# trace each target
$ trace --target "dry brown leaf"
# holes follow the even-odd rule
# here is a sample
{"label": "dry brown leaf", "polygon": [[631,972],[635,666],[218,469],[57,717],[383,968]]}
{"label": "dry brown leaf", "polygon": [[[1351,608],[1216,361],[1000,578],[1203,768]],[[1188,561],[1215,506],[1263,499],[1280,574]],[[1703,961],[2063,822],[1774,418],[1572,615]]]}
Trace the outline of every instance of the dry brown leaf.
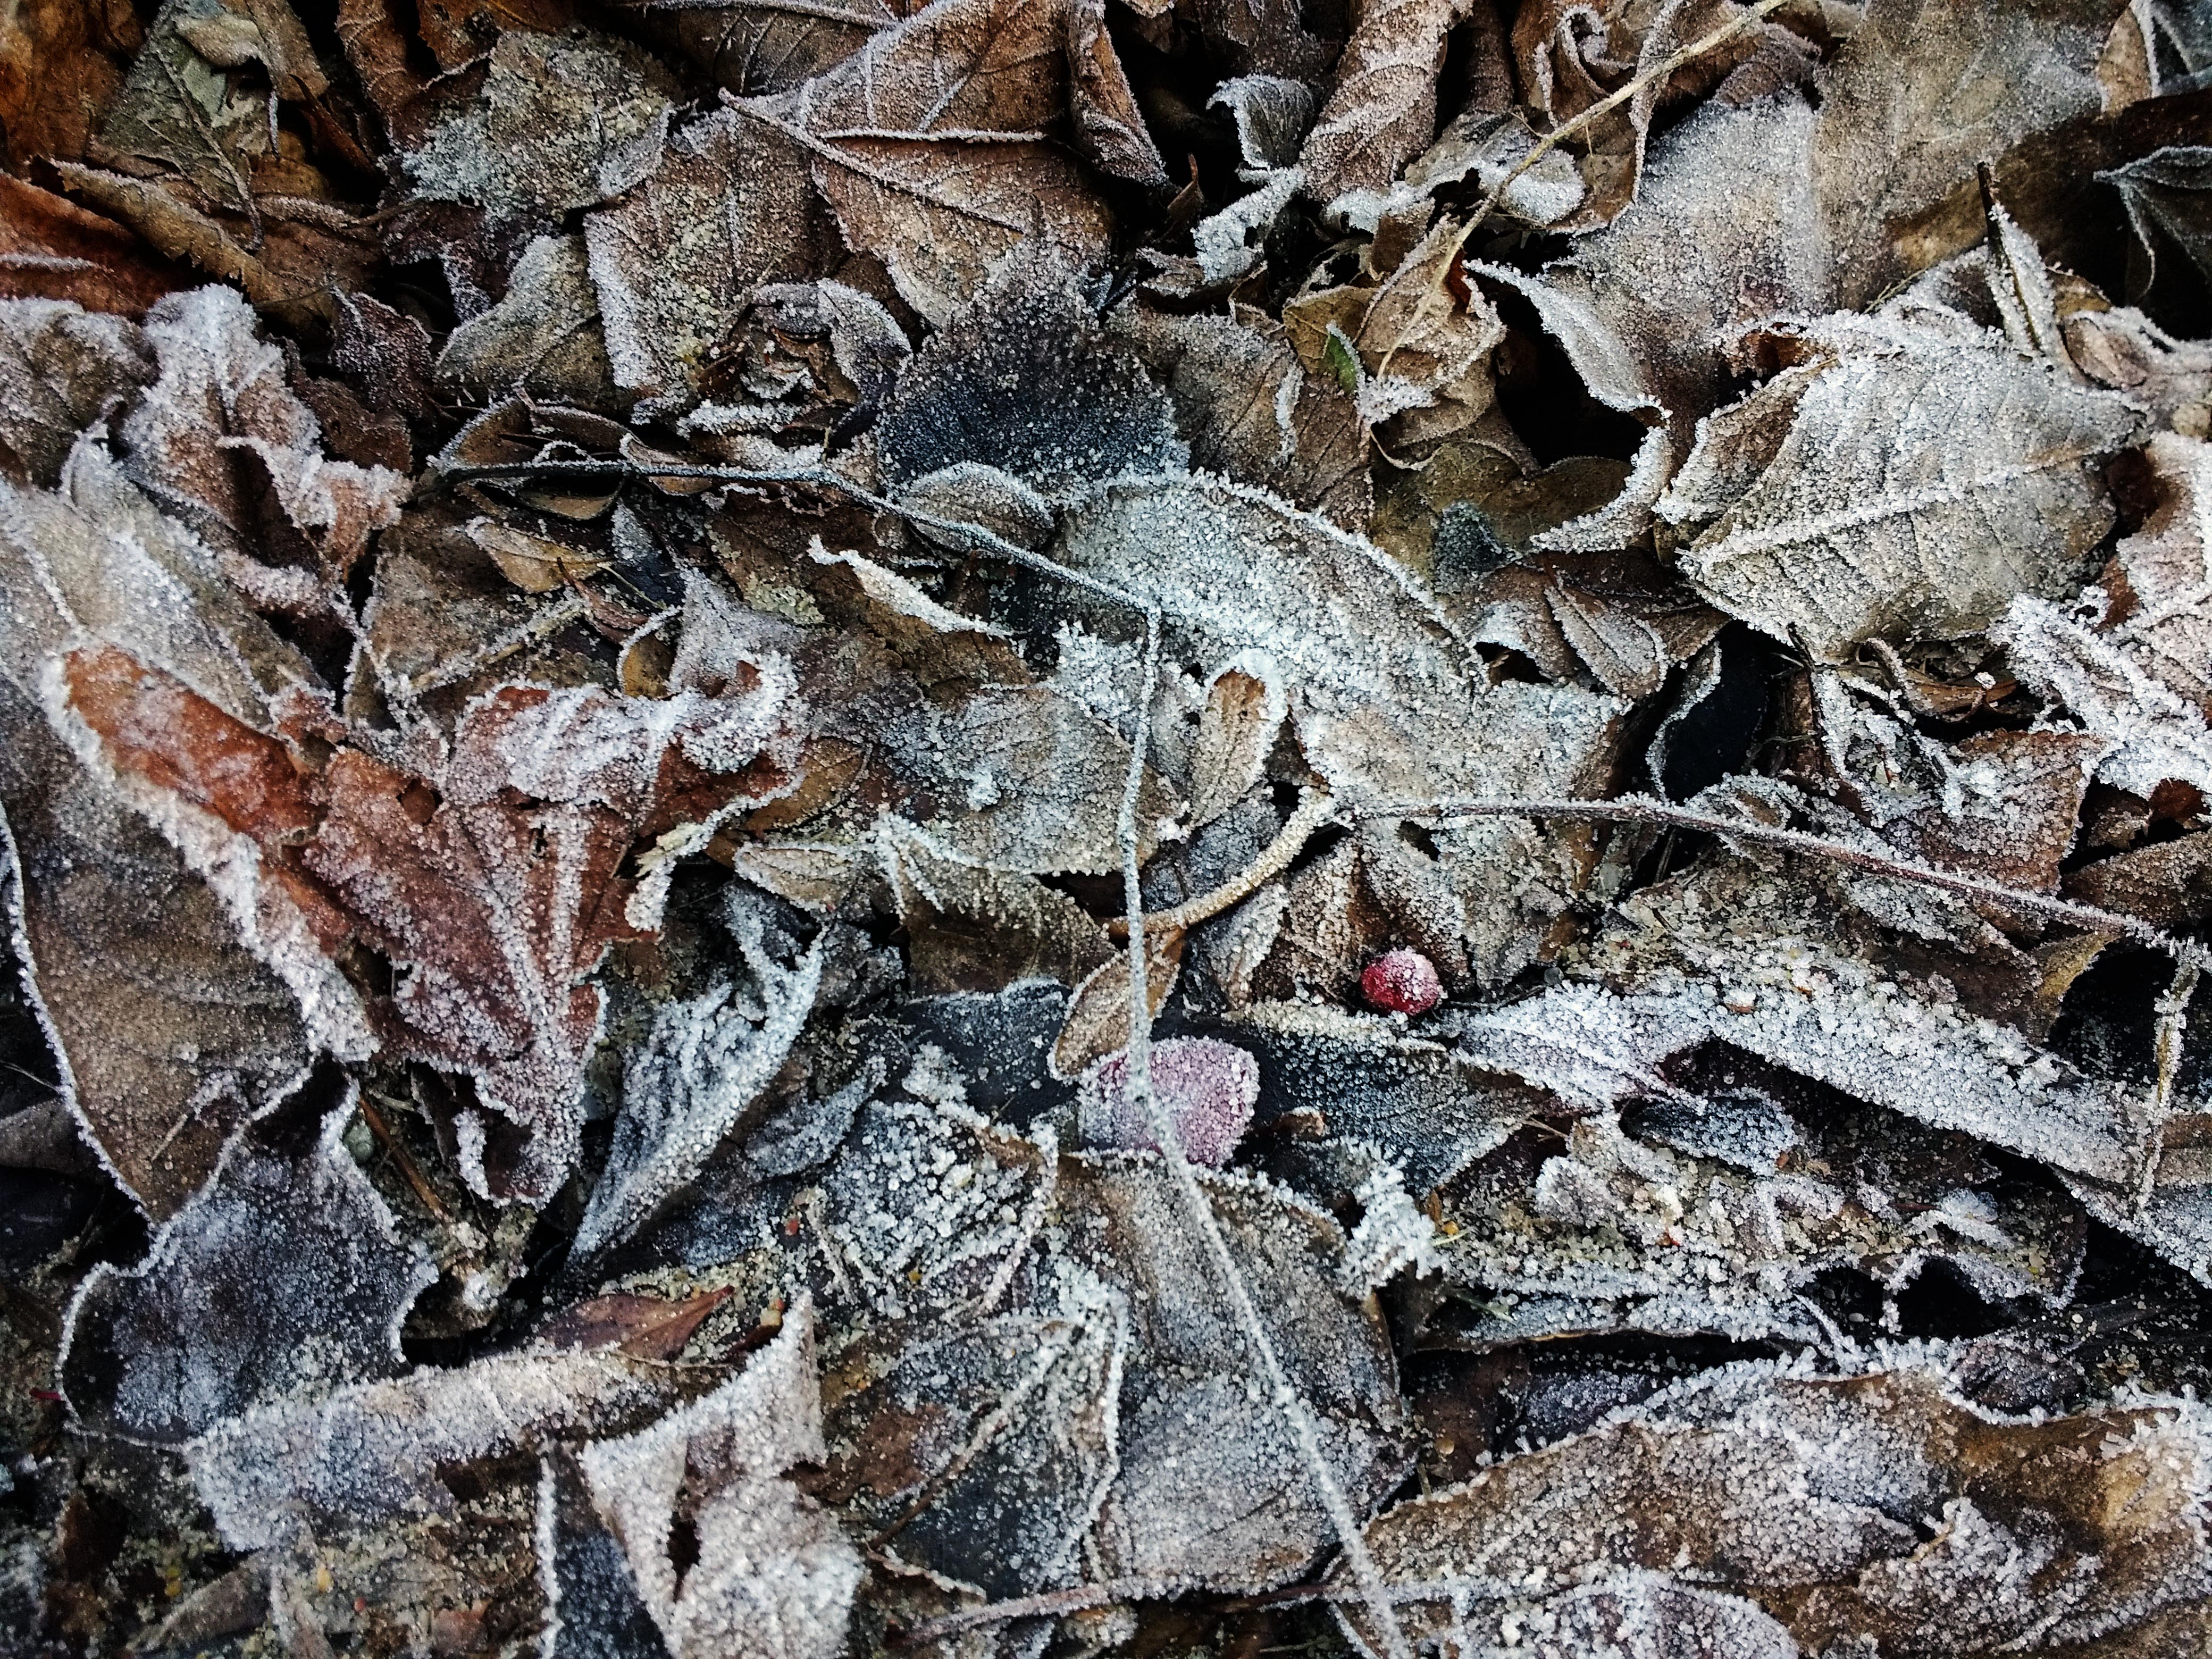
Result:
{"label": "dry brown leaf", "polygon": [[124,87],[123,63],[143,41],[143,26],[129,4],[82,4],[51,0],[16,9],[0,27],[0,133],[4,133],[7,165],[19,173],[39,156],[80,159],[107,107]]}
{"label": "dry brown leaf", "polygon": [[184,284],[185,276],[165,264],[120,224],[9,175],[0,174],[0,295],[76,302],[91,310],[137,316],[161,295]]}
{"label": "dry brown leaf", "polygon": [[624,9],[639,14],[732,94],[756,95],[784,92],[840,64],[874,35],[921,10],[928,0],[855,0],[833,7],[795,8],[782,0],[717,0],[702,5],[685,0],[624,0]]}
{"label": "dry brown leaf", "polygon": [[706,1291],[678,1300],[621,1291],[595,1297],[562,1310],[538,1333],[538,1342],[553,1348],[613,1349],[634,1358],[660,1360],[675,1359],[704,1319],[725,1301],[731,1292],[726,1288]]}
{"label": "dry brown leaf", "polygon": [[1233,311],[1230,317],[1182,316],[1121,307],[1107,320],[1110,333],[1130,343],[1175,404],[1178,428],[1190,447],[1191,465],[1272,490],[1297,506],[1318,511],[1342,527],[1358,532],[1364,529],[1372,495],[1365,430],[1352,398],[1335,377],[1308,372],[1291,346],[1281,325],[1261,313]]}
{"label": "dry brown leaf", "polygon": [[1437,75],[1443,64],[1447,32],[1471,9],[1466,0],[1374,0],[1363,6],[1335,70],[1330,94],[1299,156],[1308,191],[1324,204],[1354,188],[1387,189],[1407,160],[1426,149],[1435,132]]}
{"label": "dry brown leaf", "polygon": [[[1724,1586],[1760,1605],[1813,1653],[1855,1638],[1913,1652],[1971,1651],[1990,1639],[2065,1638],[2126,1626],[2193,1594],[2206,1569],[2189,1501],[2206,1456],[2201,1409],[2177,1399],[2044,1419],[1997,1419],[1962,1401],[1940,1350],[1840,1377],[1792,1376],[1786,1369],[1751,1364],[1718,1370],[1589,1433],[1502,1464],[1462,1486],[1399,1506],[1366,1529],[1378,1566],[1392,1582],[1438,1587],[1402,1609],[1410,1634],[1442,1634],[1462,1620],[1529,1620],[1550,1586],[1640,1569]],[[1927,1517],[1934,1535],[1924,1541],[1899,1516]]]}
{"label": "dry brown leaf", "polygon": [[[1066,1082],[1079,1077],[1097,1061],[1126,1048],[1132,1040],[1133,972],[1129,950],[1117,951],[1078,984],[1050,1052],[1049,1066],[1054,1078]],[[1178,981],[1188,933],[1182,928],[1157,926],[1147,930],[1145,944],[1146,1007],[1156,1017]]]}
{"label": "dry brown leaf", "polygon": [[618,198],[642,180],[658,164],[673,109],[657,64],[628,44],[582,34],[544,35],[514,30],[501,34],[490,56],[489,76],[477,100],[444,120],[404,158],[419,197],[479,207],[495,234],[556,228],[562,214]]}
{"label": "dry brown leaf", "polygon": [[697,381],[711,349],[761,283],[804,278],[823,262],[830,234],[806,174],[804,153],[779,132],[738,108],[727,108],[693,122],[669,139],[659,168],[623,202],[586,216],[585,236],[616,386],[637,398],[641,414],[678,414],[698,400]]}
{"label": "dry brown leaf", "polygon": [[[2094,463],[2136,438],[2142,417],[2120,398],[2072,385],[2056,368],[2028,360],[1978,331],[1929,322],[1837,320],[1801,330],[1802,359],[1744,402],[1713,417],[1658,507],[1662,516],[1694,537],[1680,556],[1683,572],[1718,605],[1772,635],[1829,655],[1870,637],[1944,640],[1986,628],[2016,596],[2068,594],[2082,574],[2081,561],[2112,521]],[[1940,424],[1921,418],[1930,407],[1942,410]]]}
{"label": "dry brown leaf", "polygon": [[65,472],[60,493],[7,489],[0,518],[0,693],[8,702],[3,798],[18,878],[16,946],[57,1052],[64,1097],[118,1180],[156,1218],[168,1217],[211,1172],[232,1128],[290,1090],[307,1067],[311,1047],[290,988],[237,943],[224,904],[155,828],[118,801],[46,720],[41,666],[74,636],[98,635],[162,652],[209,695],[250,718],[270,719],[271,701],[312,684],[312,671],[225,586],[206,550],[155,510],[97,450],[86,449]]}
{"label": "dry brown leaf", "polygon": [[2212,832],[2199,832],[2089,863],[2067,874],[2062,889],[2068,898],[2136,916],[2176,932],[2197,926],[2212,906]]}
{"label": "dry brown leaf", "polygon": [[1210,685],[1192,760],[1192,823],[1201,826],[1225,812],[1260,780],[1287,708],[1281,686],[1240,668],[1230,667],[1215,677]]}
{"label": "dry brown leaf", "polygon": [[1863,305],[1906,276],[1981,239],[1983,221],[1973,167],[2026,137],[2102,107],[2094,71],[2118,8],[2099,0],[2029,0],[2029,3],[1958,12],[1913,0],[1875,0],[1832,67],[1813,135],[1809,167],[1835,267],[1838,301]]}
{"label": "dry brown leaf", "polygon": [[981,290],[993,264],[1025,240],[1073,266],[1105,251],[1113,217],[1079,168],[1042,135],[1074,110],[1079,140],[1104,170],[1143,182],[1164,177],[1117,63],[1101,33],[1078,46],[1096,13],[1078,0],[943,0],[873,38],[850,58],[777,102],[745,106],[746,118],[783,133],[807,151],[816,183],[834,210],[848,246],[882,258],[906,303],[936,325]]}
{"label": "dry brown leaf", "polygon": [[67,659],[71,706],[187,848],[218,860],[230,843],[259,848],[262,875],[246,901],[251,938],[285,972],[328,976],[313,958],[343,955],[356,940],[404,969],[388,994],[356,994],[384,1040],[410,1056],[476,1076],[482,1105],[512,1126],[503,1131],[471,1109],[459,1125],[464,1170],[477,1190],[543,1196],[558,1183],[575,1156],[583,1062],[599,1032],[600,993],[585,979],[614,941],[648,935],[658,922],[649,896],[634,918],[629,908],[650,889],[622,871],[631,846],[738,801],[764,799],[787,787],[791,687],[775,663],[755,665],[717,699],[685,690],[668,703],[509,686],[470,706],[442,777],[426,781],[353,749],[340,750],[319,775],[304,772],[284,744],[234,719],[162,672],[110,647]]}

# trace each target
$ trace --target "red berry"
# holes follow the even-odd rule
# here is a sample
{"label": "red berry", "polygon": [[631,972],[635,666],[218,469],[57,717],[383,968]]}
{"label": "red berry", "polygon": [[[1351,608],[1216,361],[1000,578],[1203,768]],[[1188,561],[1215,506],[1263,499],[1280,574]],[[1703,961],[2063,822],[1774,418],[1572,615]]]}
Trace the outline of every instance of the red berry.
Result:
{"label": "red berry", "polygon": [[1426,1012],[1441,1000],[1442,989],[1437,972],[1430,960],[1419,951],[1403,948],[1386,953],[1369,964],[1362,975],[1361,988],[1369,1005],[1381,1012],[1417,1014]]}
{"label": "red berry", "polygon": [[[1187,1158],[1217,1168],[1224,1164],[1248,1127],[1258,1091],[1258,1065],[1253,1055],[1232,1045],[1210,1038],[1171,1038],[1152,1046],[1150,1070],[1154,1091],[1167,1111]],[[1127,1095],[1127,1051],[1121,1050],[1095,1065],[1081,1081],[1079,1103],[1080,1127],[1085,1145],[1125,1150],[1154,1150],[1158,1147],[1146,1117]]]}

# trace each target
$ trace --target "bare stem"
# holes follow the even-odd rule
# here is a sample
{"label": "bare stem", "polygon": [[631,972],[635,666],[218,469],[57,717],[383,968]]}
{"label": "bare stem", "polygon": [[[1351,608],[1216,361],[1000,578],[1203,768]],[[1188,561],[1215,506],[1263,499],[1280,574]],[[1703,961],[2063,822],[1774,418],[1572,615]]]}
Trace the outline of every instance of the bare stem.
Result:
{"label": "bare stem", "polygon": [[2199,968],[2212,961],[2203,946],[2173,936],[2139,918],[2025,890],[1822,838],[1805,832],[1692,811],[1646,797],[1631,795],[1609,800],[1512,799],[1449,799],[1431,802],[1389,803],[1358,810],[1357,817],[1374,818],[1474,818],[1509,817],[1593,823],[1626,823],[1695,830],[1740,842],[1773,848],[1875,874],[1920,884],[2087,931],[2130,938]]}
{"label": "bare stem", "polygon": [[1152,1088],[1150,1065],[1151,1022],[1136,817],[1150,729],[1150,710],[1157,674],[1160,630],[1158,612],[1149,610],[1131,756],[1117,826],[1121,851],[1132,1002],[1126,1067],[1127,1090],[1152,1134],[1188,1220],[1213,1263],[1238,1326],[1267,1379],[1275,1407],[1281,1412],[1390,1659],[1413,1659],[1392,1606],[1389,1591],[1366,1547],[1362,1528],[1323,1450],[1311,1412],[1286,1372],[1228,1245],[1212,1207],[1188,1164],[1167,1109]]}
{"label": "bare stem", "polygon": [[1149,611],[1143,602],[1107,583],[1007,540],[982,526],[915,509],[868,490],[828,467],[765,470],[726,466],[684,465],[649,465],[627,459],[582,460],[544,459],[507,463],[453,463],[436,468],[440,478],[458,481],[541,477],[706,481],[755,489],[795,485],[824,489],[1003,560],[1036,571],[1133,610]]}
{"label": "bare stem", "polygon": [[[1334,811],[1334,802],[1325,787],[1305,791],[1296,811],[1268,847],[1244,870],[1224,884],[1180,905],[1144,918],[1145,927],[1183,932],[1213,918],[1239,902],[1283,871],[1300,852],[1315,830],[1328,821]],[[1129,923],[1127,917],[1115,917],[1105,923],[1109,934],[1117,939],[1128,937]]]}

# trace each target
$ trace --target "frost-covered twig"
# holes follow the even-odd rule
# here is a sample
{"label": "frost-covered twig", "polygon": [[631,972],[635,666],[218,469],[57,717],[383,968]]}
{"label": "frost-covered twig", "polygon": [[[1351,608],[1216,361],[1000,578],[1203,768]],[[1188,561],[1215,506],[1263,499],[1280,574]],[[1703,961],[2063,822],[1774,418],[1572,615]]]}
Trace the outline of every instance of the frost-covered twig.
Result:
{"label": "frost-covered twig", "polygon": [[1631,795],[1607,800],[1510,799],[1447,799],[1431,802],[1394,802],[1358,810],[1356,816],[1364,818],[1449,818],[1512,817],[1593,823],[1626,823],[1695,830],[1739,842],[1771,848],[2000,905],[2056,923],[2132,939],[2200,969],[2212,963],[2212,954],[2193,941],[2179,939],[2139,918],[1936,868],[1792,830],[1692,811],[1646,797]]}
{"label": "frost-covered twig", "polygon": [[[1222,884],[1177,906],[1145,917],[1146,927],[1182,931],[1195,927],[1233,907],[1286,868],[1316,830],[1329,820],[1334,811],[1334,801],[1327,788],[1316,787],[1304,793],[1297,807],[1279,834],[1249,866]],[[1115,917],[1106,923],[1108,933],[1117,939],[1128,937],[1129,924],[1126,917]]]}
{"label": "frost-covered twig", "polygon": [[583,460],[545,459],[508,463],[450,463],[437,469],[440,478],[459,481],[539,477],[671,479],[710,482],[757,489],[790,484],[823,489],[873,510],[894,515],[914,526],[969,543],[980,550],[1138,611],[1149,611],[1144,603],[1115,586],[1009,541],[981,526],[925,512],[872,492],[826,466],[763,470],[720,465],[651,465],[627,459]]}
{"label": "frost-covered twig", "polygon": [[1150,1066],[1151,1023],[1137,820],[1159,651],[1160,622],[1157,611],[1149,611],[1129,765],[1116,827],[1121,851],[1132,1002],[1126,1071],[1127,1097],[1147,1123],[1192,1226],[1212,1258],[1238,1324],[1266,1376],[1273,1401],[1281,1411],[1391,1659],[1411,1659],[1411,1652],[1391,1607],[1389,1590],[1365,1546],[1361,1525],[1325,1455],[1310,1411],[1285,1372],[1206,1196],[1191,1170],[1167,1106],[1152,1088]]}
{"label": "frost-covered twig", "polygon": [[[2156,1075],[2152,1102],[2152,1121],[2161,1126],[2158,1133],[2162,1139],[2162,1124],[2171,1107],[2181,1060],[2188,1013],[2199,984],[2202,966],[2197,959],[2179,959],[2167,990],[2154,1005],[2157,1019],[2154,1039]],[[2138,1210],[2148,1204],[2160,1160],[2155,1152],[2145,1158],[2136,1195]]]}

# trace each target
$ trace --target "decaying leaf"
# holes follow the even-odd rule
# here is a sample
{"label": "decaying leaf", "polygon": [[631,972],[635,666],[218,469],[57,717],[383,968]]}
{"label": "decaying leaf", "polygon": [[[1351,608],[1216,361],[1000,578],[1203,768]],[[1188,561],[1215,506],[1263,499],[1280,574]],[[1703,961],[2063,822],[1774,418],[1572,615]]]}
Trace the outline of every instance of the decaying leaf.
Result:
{"label": "decaying leaf", "polygon": [[[1683,569],[1715,602],[1782,639],[1800,634],[1812,648],[1831,653],[1876,634],[1939,640],[1986,628],[2017,595],[2057,598],[2080,578],[2084,555],[2112,522],[2092,464],[2136,438],[2140,416],[2122,401],[2085,389],[1985,337],[1935,325],[1907,323],[1805,330],[1802,359],[1744,402],[1711,417],[1657,510],[1695,537],[1683,554]],[[1966,541],[1989,550],[1983,564],[1966,568],[1937,550]],[[1932,400],[1945,410],[1939,423],[1918,415]]]}
{"label": "decaying leaf", "polygon": [[[629,1437],[595,1442],[584,1449],[580,1460],[598,1510],[623,1548],[643,1602],[674,1659],[704,1659],[709,1654],[794,1659],[835,1655],[843,1648],[846,1611],[866,1568],[830,1516],[781,1475],[795,1462],[820,1462],[825,1455],[811,1305],[802,1299],[786,1315],[782,1332],[725,1386]],[[679,1515],[696,1553],[680,1565],[671,1557]]]}
{"label": "decaying leaf", "polygon": [[399,1322],[435,1273],[421,1248],[402,1243],[392,1215],[341,1143],[355,1106],[347,1091],[330,1102],[327,1078],[272,1115],[255,1120],[232,1142],[209,1186],[168,1222],[143,1263],[129,1273],[96,1271],[72,1305],[61,1371],[76,1415],[94,1429],[156,1443],[179,1443],[261,1401],[298,1391],[380,1379],[400,1370]]}
{"label": "decaying leaf", "polygon": [[565,212],[620,197],[653,170],[666,136],[672,107],[647,59],[614,41],[512,30],[501,34],[491,54],[488,78],[478,104],[446,119],[405,161],[420,196],[479,207],[495,228],[542,228]]}
{"label": "decaying leaf", "polygon": [[[1095,1540],[1114,1576],[1191,1575],[1227,1587],[1261,1588],[1297,1573],[1327,1540],[1328,1524],[1304,1470],[1287,1455],[1290,1436],[1275,1402],[1267,1397],[1214,1269],[1180,1218],[1158,1158],[1110,1157],[1071,1162],[1059,1200],[1071,1259],[1129,1297],[1133,1349],[1123,1371],[1120,1468],[1096,1525]],[[1327,1263],[1341,1248],[1341,1235],[1326,1216],[1250,1178],[1221,1175],[1205,1182],[1241,1273],[1255,1285],[1286,1370],[1321,1419],[1324,1455],[1355,1503],[1369,1501],[1396,1482],[1401,1401],[1376,1316],[1334,1282]]]}
{"label": "decaying leaf", "polygon": [[484,1116],[471,1109],[457,1125],[471,1186],[543,1194],[574,1158],[582,1063],[597,1033],[600,997],[583,979],[613,942],[652,930],[651,890],[620,872],[632,843],[741,799],[757,801],[785,787],[776,757],[787,744],[789,680],[772,664],[750,666],[726,698],[685,690],[663,706],[599,693],[512,686],[470,706],[443,778],[425,781],[354,749],[337,752],[319,776],[300,770],[284,744],[236,720],[177,680],[111,647],[70,657],[70,703],[120,770],[135,777],[191,856],[220,860],[239,846],[259,848],[266,873],[243,900],[261,950],[290,965],[303,949],[327,959],[358,940],[408,971],[387,995],[362,996],[362,1013],[405,1053],[477,1077],[483,1105],[520,1130],[518,1144],[492,1148]]}
{"label": "decaying leaf", "polygon": [[2212,1291],[2212,914],[2211,24],[2166,0],[25,0],[0,20],[0,807],[15,979],[0,997],[0,1650],[625,1659],[1584,1656],[2194,1656],[2208,1647],[2203,1415]]}
{"label": "decaying leaf", "polygon": [[[1379,1570],[1400,1583],[1441,1582],[1403,1615],[1413,1632],[1442,1633],[1477,1617],[1489,1628],[1527,1624],[1549,1582],[1596,1582],[1639,1569],[1723,1588],[1761,1607],[1809,1652],[1838,1640],[1909,1641],[1917,1651],[1969,1650],[1997,1633],[2037,1640],[2124,1628],[2193,1595],[2204,1569],[2189,1498],[2203,1455],[2203,1426],[2195,1406],[2178,1399],[2051,1420],[1995,1419],[1960,1400],[1941,1353],[1869,1364],[1863,1375],[1821,1379],[1752,1364],[1660,1397],[1589,1434],[1502,1464],[1463,1486],[1400,1506],[1368,1528]],[[1927,1517],[1934,1536],[1924,1543],[1900,1516]],[[1790,1651],[1771,1635],[1751,1651]]]}

